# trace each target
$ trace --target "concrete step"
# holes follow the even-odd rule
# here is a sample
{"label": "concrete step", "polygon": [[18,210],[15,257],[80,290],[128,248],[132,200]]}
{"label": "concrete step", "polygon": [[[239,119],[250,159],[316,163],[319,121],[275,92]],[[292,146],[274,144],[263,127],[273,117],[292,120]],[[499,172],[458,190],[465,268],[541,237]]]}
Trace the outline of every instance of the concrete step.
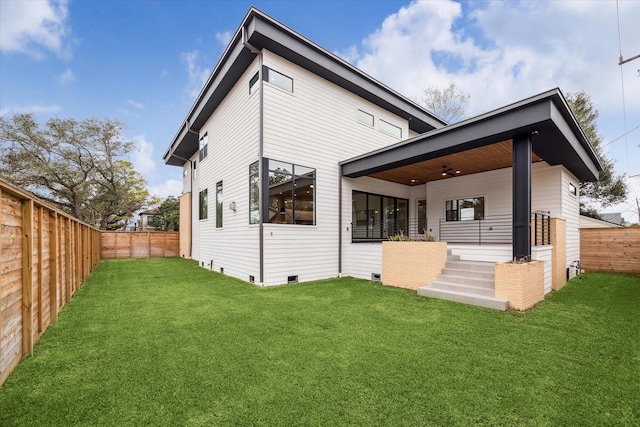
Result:
{"label": "concrete step", "polygon": [[495,289],[494,280],[492,279],[486,279],[470,277],[449,275],[441,274],[436,279],[436,281],[441,281],[455,284],[472,286],[485,289],[489,289],[493,291]]}
{"label": "concrete step", "polygon": [[465,270],[474,271],[489,272],[493,273],[495,264],[490,262],[470,261],[447,261],[445,268],[461,269]]}
{"label": "concrete step", "polygon": [[488,287],[476,286],[470,284],[455,282],[450,281],[448,277],[442,278],[439,277],[437,280],[430,285],[431,288],[440,290],[461,292],[475,295],[479,295],[493,297],[495,293],[493,286]]}
{"label": "concrete step", "polygon": [[452,255],[448,254],[447,257],[447,261],[449,262],[460,261],[460,256],[458,255]]}
{"label": "concrete step", "polygon": [[477,306],[504,311],[508,310],[508,300],[486,296],[470,294],[465,292],[460,292],[448,290],[436,289],[432,288],[432,286],[427,286],[416,289],[418,294],[419,295],[456,302]]}
{"label": "concrete step", "polygon": [[476,271],[454,268],[444,268],[441,273],[442,275],[463,277],[483,279],[487,280],[494,281],[495,277],[494,272]]}

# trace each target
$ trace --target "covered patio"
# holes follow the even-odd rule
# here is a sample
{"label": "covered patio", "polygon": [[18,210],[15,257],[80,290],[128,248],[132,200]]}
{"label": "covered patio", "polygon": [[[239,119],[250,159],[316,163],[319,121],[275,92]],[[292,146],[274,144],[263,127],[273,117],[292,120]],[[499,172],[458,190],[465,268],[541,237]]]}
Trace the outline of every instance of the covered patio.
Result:
{"label": "covered patio", "polygon": [[[476,117],[426,133],[400,143],[340,162],[342,177],[353,179],[368,177],[413,188],[418,186],[425,197],[424,219],[418,209],[408,209],[407,222],[398,223],[393,230],[415,235],[426,232],[445,242],[466,261],[510,260],[527,263],[535,259],[536,247],[550,244],[551,224],[556,220],[566,222],[579,214],[578,195],[579,181],[596,181],[602,168],[593,149],[577,122],[560,90],[554,89],[549,91]],[[456,189],[463,197],[455,197],[451,189],[486,180],[485,189],[502,195],[487,199]],[[559,277],[573,260],[556,256],[554,273],[548,265],[546,275]],[[534,201],[532,205],[532,173],[534,169],[539,176],[555,174],[552,180],[545,178],[538,179]],[[566,192],[572,192],[570,204],[562,200]],[[496,259],[486,255],[493,251],[499,253]],[[345,234],[341,228],[341,239],[350,239]],[[566,252],[566,248],[557,248],[556,252]],[[549,291],[552,278],[547,279]]]}

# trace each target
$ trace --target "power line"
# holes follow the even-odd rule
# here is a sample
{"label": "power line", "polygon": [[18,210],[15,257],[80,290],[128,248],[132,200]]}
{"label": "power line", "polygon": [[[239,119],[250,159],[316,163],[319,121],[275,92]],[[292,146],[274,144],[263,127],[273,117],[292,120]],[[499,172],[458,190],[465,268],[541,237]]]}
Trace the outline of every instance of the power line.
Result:
{"label": "power line", "polygon": [[639,128],[640,128],[640,125],[637,125],[632,129],[616,138],[601,146],[601,148],[607,147],[609,145],[624,137],[630,133],[634,131]]}

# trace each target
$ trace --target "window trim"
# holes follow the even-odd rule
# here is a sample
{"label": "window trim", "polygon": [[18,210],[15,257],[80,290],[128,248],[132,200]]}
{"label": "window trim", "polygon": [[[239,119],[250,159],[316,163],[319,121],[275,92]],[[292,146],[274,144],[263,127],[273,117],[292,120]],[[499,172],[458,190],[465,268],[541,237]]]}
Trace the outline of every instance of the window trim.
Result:
{"label": "window trim", "polygon": [[[373,114],[369,113],[362,109],[358,108],[357,109],[356,116],[357,122],[364,125],[368,127],[375,128],[375,117]],[[366,122],[362,120],[361,119],[361,113],[371,118],[371,123]]]}
{"label": "window trim", "polygon": [[199,194],[199,205],[198,209],[199,215],[199,220],[207,220],[208,218],[208,188],[205,189],[200,191]]}
{"label": "window trim", "polygon": [[[396,125],[386,120],[378,118],[378,129],[382,132],[389,135],[397,138],[402,139],[403,136],[402,127]],[[383,124],[390,127],[391,128],[397,129],[399,131],[399,135],[397,135],[381,126],[381,124]]]}
{"label": "window trim", "polygon": [[[486,202],[486,196],[472,196],[470,197],[461,197],[449,199],[444,199],[444,218],[445,222],[454,222],[471,221],[475,221],[482,220],[486,218],[485,210]],[[468,199],[482,199],[482,213],[481,218],[476,218],[475,211],[474,212],[474,219],[461,219],[460,201],[470,200]],[[447,202],[456,202],[456,209],[447,209]],[[448,214],[450,212],[455,212],[456,216],[456,219],[449,219]]]}
{"label": "window trim", "polygon": [[[351,206],[352,211],[351,232],[351,243],[366,243],[387,241],[391,236],[396,235],[402,230],[398,223],[397,216],[399,201],[405,202],[405,217],[404,232],[407,233],[409,229],[409,220],[410,208],[409,199],[401,197],[372,193],[364,191],[352,189],[352,200],[353,200],[355,193],[367,195],[367,204],[365,210],[367,213],[372,209],[369,209],[369,196],[379,197],[380,201],[378,208],[380,211],[379,232],[381,237],[360,237],[354,238],[354,231],[353,214],[354,216],[353,201]],[[393,222],[394,226],[393,233],[389,229],[387,232],[388,236],[384,237],[384,222],[383,218],[384,202],[385,199],[393,199],[393,207],[394,217]],[[369,232],[370,227],[375,227],[375,223],[371,226],[369,224],[369,220],[367,217],[367,236]]]}
{"label": "window trim", "polygon": [[[264,196],[262,201],[263,205],[263,216],[262,223],[273,225],[317,226],[317,169],[315,168],[275,159],[263,158],[263,166],[264,170],[262,187]],[[272,209],[270,205],[271,201],[270,188],[269,180],[272,173],[277,173],[287,176],[291,178],[291,217],[293,222],[272,222],[270,216]],[[313,212],[311,223],[296,223],[296,191],[297,181],[301,179],[311,179],[303,174],[299,174],[295,169],[302,168],[307,169],[313,172],[312,182],[309,189],[313,191],[311,203],[312,201]],[[285,164],[291,166],[291,171],[283,172],[271,168],[272,162]],[[308,212],[306,209],[301,211]]]}
{"label": "window trim", "polygon": [[208,156],[208,131],[204,133],[204,134],[199,140],[199,160],[202,161]]}
{"label": "window trim", "polygon": [[251,95],[256,92],[260,89],[260,85],[258,84],[260,81],[260,73],[261,72],[257,71],[256,72],[251,78],[249,82],[249,95]]}
{"label": "window trim", "polygon": [[[287,75],[274,69],[270,68],[266,66],[263,66],[263,81],[274,87],[275,87],[288,93],[294,93],[294,79]],[[290,80],[291,84],[291,88],[290,90],[286,87],[277,84],[270,81],[270,76],[268,75],[272,72],[289,80]]]}
{"label": "window trim", "polygon": [[216,228],[223,228],[223,180],[216,182]]}

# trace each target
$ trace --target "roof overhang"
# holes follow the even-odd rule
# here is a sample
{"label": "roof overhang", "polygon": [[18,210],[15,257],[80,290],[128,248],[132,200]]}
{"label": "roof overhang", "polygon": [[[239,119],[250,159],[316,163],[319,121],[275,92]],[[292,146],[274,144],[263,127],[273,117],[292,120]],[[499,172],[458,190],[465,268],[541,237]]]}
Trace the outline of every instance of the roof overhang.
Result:
{"label": "roof overhang", "polygon": [[246,47],[245,41],[258,50],[266,49],[367,100],[409,121],[409,128],[418,133],[424,133],[447,124],[412,101],[374,79],[342,59],[299,34],[252,6],[200,93],[180,128],[163,156],[165,164],[182,166],[198,149],[198,132],[258,54]]}
{"label": "roof overhang", "polygon": [[596,181],[602,167],[591,145],[578,124],[565,99],[559,89],[552,90],[491,112],[451,125],[427,133],[391,146],[341,162],[342,175],[347,177],[378,176],[387,171],[478,149],[510,140],[516,135],[524,133],[531,133],[535,158],[543,160],[552,165],[562,164],[581,181]]}

